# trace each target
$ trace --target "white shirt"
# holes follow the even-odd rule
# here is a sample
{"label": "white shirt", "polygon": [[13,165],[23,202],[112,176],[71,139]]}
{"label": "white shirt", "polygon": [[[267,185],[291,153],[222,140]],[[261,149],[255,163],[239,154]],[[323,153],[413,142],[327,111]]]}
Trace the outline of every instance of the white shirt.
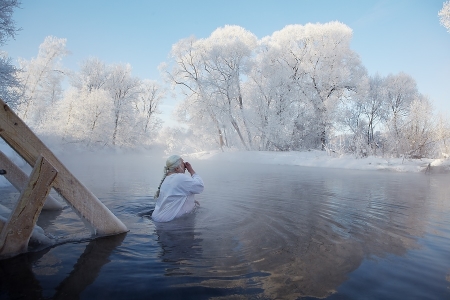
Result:
{"label": "white shirt", "polygon": [[152,217],[153,220],[159,222],[168,222],[184,214],[191,212],[195,206],[195,201],[194,194],[200,194],[204,188],[204,184],[200,176],[194,173],[192,176],[182,173],[175,173],[166,177],[161,186],[159,197],[158,197]]}

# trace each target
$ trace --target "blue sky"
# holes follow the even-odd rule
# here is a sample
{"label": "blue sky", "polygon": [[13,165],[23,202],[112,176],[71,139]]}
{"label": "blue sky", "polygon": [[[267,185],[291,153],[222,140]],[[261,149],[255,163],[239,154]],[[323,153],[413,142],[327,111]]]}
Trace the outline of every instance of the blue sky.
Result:
{"label": "blue sky", "polygon": [[[16,10],[14,18],[21,31],[2,48],[14,59],[19,58],[30,59],[37,55],[39,46],[48,35],[67,39],[67,48],[73,53],[64,59],[64,66],[76,71],[80,62],[90,57],[97,57],[108,63],[130,63],[133,69],[133,75],[143,78],[161,80],[157,66],[166,60],[172,45],[181,39],[193,35],[199,38],[207,37],[217,28],[228,24],[241,26],[255,34],[259,39],[292,24],[321,23],[338,20],[353,29],[352,49],[359,54],[370,75],[378,72],[382,76],[403,71],[409,74],[417,81],[420,92],[430,97],[436,110],[445,113],[450,118],[450,33],[439,23],[438,12],[442,7],[444,0],[249,0],[225,0],[153,1],[81,0],[72,1],[50,0],[22,0],[21,9]],[[166,115],[176,100],[168,100],[164,108]]]}

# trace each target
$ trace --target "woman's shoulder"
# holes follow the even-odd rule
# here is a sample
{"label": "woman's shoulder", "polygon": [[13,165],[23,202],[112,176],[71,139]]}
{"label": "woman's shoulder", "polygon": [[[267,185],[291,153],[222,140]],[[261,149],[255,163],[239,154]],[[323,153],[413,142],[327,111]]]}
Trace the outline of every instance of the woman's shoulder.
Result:
{"label": "woman's shoulder", "polygon": [[175,180],[184,181],[188,180],[192,180],[192,178],[189,174],[181,173],[177,173],[173,174],[174,181]]}
{"label": "woman's shoulder", "polygon": [[176,174],[172,174],[176,176],[174,176],[173,180],[179,182],[194,182],[198,180],[199,176],[196,174],[192,175],[184,173],[178,173]]}

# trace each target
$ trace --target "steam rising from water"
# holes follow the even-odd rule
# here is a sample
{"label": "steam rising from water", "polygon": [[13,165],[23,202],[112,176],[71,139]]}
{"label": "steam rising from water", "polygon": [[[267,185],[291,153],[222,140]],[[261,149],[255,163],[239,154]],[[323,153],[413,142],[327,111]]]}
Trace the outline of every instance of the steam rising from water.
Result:
{"label": "steam rising from water", "polygon": [[[422,289],[431,288],[431,294],[448,295],[447,285],[434,285],[440,280],[444,280],[450,270],[449,244],[450,224],[447,216],[450,211],[448,174],[433,175],[320,169],[291,166],[264,165],[213,161],[189,161],[205,181],[205,191],[196,198],[202,204],[195,212],[172,222],[161,224],[153,222],[149,216],[154,206],[153,194],[161,178],[165,155],[65,156],[61,157],[69,169],[121,219],[130,230],[123,240],[113,242],[115,246],[106,252],[88,244],[85,251],[77,245],[67,244],[52,249],[34,264],[33,270],[37,275],[56,264],[46,258],[57,256],[64,268],[73,264],[77,257],[100,253],[106,265],[97,270],[98,275],[89,286],[77,285],[85,297],[106,296],[111,299],[142,295],[158,297],[182,293],[187,297],[228,297],[235,296],[291,299],[303,296],[326,297],[337,291],[344,296],[356,292],[358,286],[364,287],[365,293],[375,292],[377,286],[384,286],[383,292],[393,298],[408,297]],[[89,235],[75,215],[65,208],[60,214],[44,215],[39,221],[40,226],[56,236],[69,238]],[[366,269],[368,265],[376,269],[370,261],[387,262],[392,266],[388,279]],[[420,286],[415,285],[413,276],[420,276],[419,271],[428,274]],[[55,272],[52,276],[57,281],[64,279],[65,273]],[[400,292],[392,287],[383,285],[386,281],[403,288]],[[352,276],[355,272],[362,278],[371,277],[366,281],[359,281]],[[52,291],[52,286],[43,286],[44,290]],[[405,268],[404,265],[414,265],[417,269]]]}

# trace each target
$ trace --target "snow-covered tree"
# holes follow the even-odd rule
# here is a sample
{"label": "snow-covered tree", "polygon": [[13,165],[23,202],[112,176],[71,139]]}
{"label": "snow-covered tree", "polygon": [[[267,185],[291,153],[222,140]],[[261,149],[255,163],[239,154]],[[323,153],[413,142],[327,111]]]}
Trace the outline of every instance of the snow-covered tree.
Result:
{"label": "snow-covered tree", "polygon": [[147,80],[142,80],[141,84],[139,96],[134,101],[134,105],[138,115],[138,117],[141,121],[141,130],[146,134],[155,133],[156,129],[161,126],[161,119],[156,115],[160,113],[159,108],[162,101],[166,96],[166,89],[162,87],[159,83],[153,80]]}
{"label": "snow-covered tree", "polygon": [[377,125],[381,125],[385,118],[387,106],[387,100],[383,78],[377,74],[366,79],[362,78],[360,83],[358,92],[353,94],[348,102],[341,107],[340,121],[341,125],[344,125],[344,129],[349,129],[354,136],[351,148],[360,153],[364,153],[364,155],[375,154],[378,146],[378,142],[375,138],[375,131]]}
{"label": "snow-covered tree", "polygon": [[388,143],[391,150],[398,156],[402,154],[401,143],[403,136],[402,130],[409,112],[411,105],[413,101],[420,98],[421,96],[418,91],[416,81],[409,75],[402,72],[396,75],[390,74],[385,79],[385,83],[386,103],[387,107],[386,112],[386,123],[388,131]]}
{"label": "snow-covered tree", "polygon": [[[17,91],[20,87],[20,82],[17,77],[18,70],[12,63],[11,59],[6,52],[0,50],[0,98],[5,101],[14,106],[17,101],[18,97]],[[15,8],[20,7],[20,1],[14,0],[0,0],[0,46],[3,46],[9,38],[14,38],[18,30],[12,16]]]}
{"label": "snow-covered tree", "polygon": [[116,64],[111,67],[111,71],[106,88],[109,92],[113,100],[114,106],[114,129],[112,139],[112,145],[133,143],[135,137],[130,129],[134,127],[133,111],[133,104],[139,96],[139,90],[141,83],[139,78],[132,76],[131,71],[131,66],[128,64]]}
{"label": "snow-covered tree", "polygon": [[339,100],[343,100],[348,92],[356,92],[359,84],[359,80],[365,75],[365,70],[362,65],[357,54],[350,49],[350,43],[352,35],[352,30],[347,26],[338,22],[331,22],[321,26],[308,24],[305,29],[306,31],[304,39],[307,47],[308,54],[302,65],[302,69],[306,72],[305,80],[299,81],[305,94],[309,96],[315,111],[319,127],[319,134],[322,147],[327,144],[327,133],[332,123],[332,117]]}
{"label": "snow-covered tree", "polygon": [[343,130],[348,130],[351,134],[351,140],[346,137],[346,142],[350,151],[358,155],[366,155],[377,154],[377,150],[380,146],[384,154],[388,155],[410,157],[418,157],[433,156],[438,145],[444,146],[441,152],[445,152],[445,144],[448,140],[445,122],[438,126],[433,115],[431,102],[428,98],[419,93],[414,78],[404,73],[400,73],[396,75],[391,74],[384,78],[377,75],[368,77],[367,90],[362,89],[352,97],[350,101],[341,107],[340,122]]}
{"label": "snow-covered tree", "polygon": [[222,113],[227,118],[238,135],[244,147],[249,150],[252,146],[252,139],[248,123],[244,109],[244,101],[242,90],[242,82],[249,69],[248,62],[257,43],[256,36],[243,28],[238,26],[227,26],[214,30],[211,36],[203,41],[203,45],[205,48],[205,53],[203,57],[206,76],[207,90],[214,95]]}
{"label": "snow-covered tree", "polygon": [[444,1],[443,8],[439,11],[438,15],[440,19],[440,23],[446,28],[450,34],[450,1],[446,1],[445,3]]}
{"label": "snow-covered tree", "polygon": [[92,148],[98,148],[110,146],[112,143],[112,137],[113,129],[112,124],[113,116],[113,109],[112,100],[107,91],[103,90],[94,90],[71,88],[65,94],[62,100],[52,107],[52,111],[48,112],[50,122],[46,122],[42,128],[42,132],[48,136],[52,136],[54,140],[58,137],[60,139],[57,142],[73,146],[75,144]]}
{"label": "snow-covered tree", "polygon": [[20,79],[23,86],[20,92],[20,101],[17,107],[17,113],[29,126],[36,127],[42,125],[48,108],[57,101],[61,99],[63,94],[62,83],[65,73],[61,63],[62,58],[69,53],[66,47],[66,39],[57,38],[49,35],[40,46],[38,56],[28,61],[23,59],[19,60],[21,70],[20,74]]}
{"label": "snow-covered tree", "polygon": [[[306,122],[309,130],[308,135],[316,135],[310,139],[314,147],[325,147],[328,133],[332,128],[334,112],[339,101],[344,99],[349,92],[355,92],[361,78],[365,76],[365,70],[362,66],[358,57],[350,48],[350,42],[352,35],[352,30],[347,26],[338,22],[322,24],[290,25],[262,40],[260,50],[257,67],[253,69],[253,78],[263,78],[272,83],[262,85],[255,83],[260,86],[261,96],[267,102],[273,104],[272,116],[288,122],[289,132],[298,131],[304,131]],[[300,117],[302,115],[315,118],[314,125]],[[280,116],[282,111],[291,115]],[[304,114],[305,108],[311,112]]]}
{"label": "snow-covered tree", "polygon": [[16,34],[19,29],[16,26],[15,22],[12,17],[15,8],[19,8],[21,3],[20,1],[16,0],[0,0],[0,45],[4,45],[8,38],[14,38]]}
{"label": "snow-covered tree", "polygon": [[246,106],[242,88],[244,78],[249,68],[248,63],[256,44],[257,40],[253,34],[238,26],[225,26],[214,31],[209,38],[198,40],[192,37],[180,41],[173,46],[171,54],[173,59],[172,69],[168,71],[168,77],[171,82],[183,88],[183,92],[186,96],[185,100],[186,114],[192,122],[198,122],[205,115],[210,118],[214,125],[210,129],[211,136],[218,136],[218,142],[221,148],[225,143],[223,130],[229,126],[233,129],[229,134],[237,134],[243,147],[247,149],[251,148],[252,137],[246,115]]}
{"label": "snow-covered tree", "polygon": [[183,114],[191,125],[206,116],[211,119],[213,125],[209,128],[211,136],[218,136],[217,141],[221,147],[236,136],[246,150],[252,148],[253,141],[258,143],[258,149],[286,150],[304,147],[324,147],[327,135],[331,132],[336,104],[356,91],[361,78],[365,76],[365,70],[362,66],[357,55],[350,49],[351,29],[338,22],[323,24],[290,25],[259,42],[253,34],[238,26],[227,26],[217,29],[206,39],[187,38],[172,46],[172,59],[167,72],[171,82],[185,89],[185,100]]}
{"label": "snow-covered tree", "polygon": [[131,66],[123,64],[108,65],[97,58],[89,58],[81,63],[79,72],[71,73],[70,80],[71,86],[67,91],[62,99],[55,104],[47,115],[47,122],[42,127],[41,133],[55,137],[59,137],[59,141],[67,144],[96,149],[104,147],[122,147],[133,148],[150,145],[155,140],[162,121],[158,117],[160,104],[166,92],[158,83],[148,80],[143,81],[131,75]]}
{"label": "snow-covered tree", "polygon": [[436,145],[434,151],[435,151],[434,156],[444,158],[450,158],[450,125],[449,120],[442,115],[438,115],[436,119],[437,119],[435,127],[434,136],[434,140],[436,141]]}
{"label": "snow-covered tree", "polygon": [[378,75],[368,77],[358,55],[349,48],[353,30],[338,21],[324,24],[290,25],[257,42],[253,34],[237,26],[226,26],[215,31],[208,38],[200,39],[193,37],[181,40],[172,47],[170,63],[164,66],[168,80],[175,86],[179,87],[184,98],[175,111],[180,120],[189,126],[187,130],[175,129],[166,134],[167,139],[182,145],[178,139],[188,136],[201,142],[205,148],[214,145],[252,149],[280,151],[328,147],[328,138],[332,138],[335,130],[345,132],[344,141],[339,143],[358,155],[374,155],[379,147],[389,155],[422,156],[430,153],[437,140],[445,146],[447,140],[444,126],[440,126],[441,137],[437,138],[429,101],[419,93],[415,79],[404,73],[382,77]]}
{"label": "snow-covered tree", "polygon": [[261,43],[259,50],[253,61],[253,66],[249,76],[249,80],[246,85],[246,92],[247,96],[251,101],[251,105],[253,109],[249,111],[254,129],[254,139],[258,142],[260,150],[272,150],[285,151],[293,148],[294,140],[298,142],[301,138],[292,136],[308,129],[311,124],[306,125],[308,118],[304,113],[309,110],[301,106],[307,102],[302,102],[298,97],[295,89],[292,88],[290,77],[290,68],[286,68],[281,64],[276,61],[280,56],[275,50],[268,47]]}
{"label": "snow-covered tree", "polygon": [[162,66],[168,81],[180,89],[185,98],[179,105],[178,111],[179,121],[184,122],[194,128],[202,119],[207,118],[213,122],[213,127],[199,126],[195,130],[206,130],[209,138],[214,140],[216,136],[221,149],[225,144],[223,136],[223,122],[220,118],[218,107],[215,103],[215,97],[206,91],[206,82],[205,75],[203,71],[203,64],[204,48],[201,42],[194,37],[190,37],[182,40],[173,45],[170,55],[173,62],[172,64]]}
{"label": "snow-covered tree", "polygon": [[[74,72],[70,73],[70,80],[71,86],[66,92],[63,99],[53,107],[52,120],[45,128],[46,133],[56,136],[60,135],[64,144],[76,144],[93,148],[112,146],[113,102],[109,92],[104,88],[110,75],[110,71],[107,65],[97,58],[90,58],[81,62],[79,72]],[[52,133],[51,127],[59,128],[57,131]]]}
{"label": "snow-covered tree", "polygon": [[383,78],[377,74],[374,76],[370,76],[368,81],[369,89],[365,97],[361,101],[363,112],[366,118],[367,122],[367,127],[366,131],[367,143],[369,145],[374,142],[374,132],[377,125],[379,123],[385,118],[386,112],[386,95]]}
{"label": "snow-covered tree", "polygon": [[76,73],[71,76],[71,85],[76,88],[80,90],[85,89],[90,92],[90,91],[104,89],[108,80],[110,75],[110,71],[106,64],[97,58],[93,57],[83,61],[80,65],[80,72]]}
{"label": "snow-covered tree", "polygon": [[9,58],[6,52],[0,51],[0,98],[6,102],[10,105],[14,107],[18,101],[19,95],[19,91],[21,86],[18,77],[19,70],[12,64],[11,58]]}
{"label": "snow-covered tree", "polygon": [[433,119],[433,110],[429,99],[423,96],[419,96],[412,101],[409,108],[409,112],[405,124],[402,129],[402,134],[403,138],[402,145],[404,155],[408,157],[417,158],[429,157],[432,153],[435,145],[434,135],[435,129],[435,123]]}

